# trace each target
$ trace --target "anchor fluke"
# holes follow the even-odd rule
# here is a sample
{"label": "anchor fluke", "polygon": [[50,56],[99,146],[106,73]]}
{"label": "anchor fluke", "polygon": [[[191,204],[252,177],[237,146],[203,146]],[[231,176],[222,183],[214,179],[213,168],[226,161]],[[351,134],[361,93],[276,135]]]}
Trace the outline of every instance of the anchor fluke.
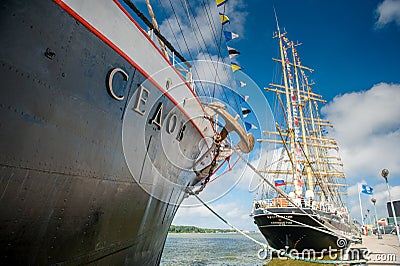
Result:
{"label": "anchor fluke", "polygon": [[212,102],[205,107],[205,111],[207,115],[211,117],[217,114],[221,116],[225,122],[224,129],[220,132],[227,132],[228,134],[221,134],[225,139],[230,132],[235,131],[240,138],[240,142],[238,144],[239,149],[244,153],[249,153],[253,149],[254,145],[254,137],[252,133],[247,133],[243,127],[239,124],[238,120],[239,116],[233,117],[226,111],[226,107],[223,103],[219,102]]}

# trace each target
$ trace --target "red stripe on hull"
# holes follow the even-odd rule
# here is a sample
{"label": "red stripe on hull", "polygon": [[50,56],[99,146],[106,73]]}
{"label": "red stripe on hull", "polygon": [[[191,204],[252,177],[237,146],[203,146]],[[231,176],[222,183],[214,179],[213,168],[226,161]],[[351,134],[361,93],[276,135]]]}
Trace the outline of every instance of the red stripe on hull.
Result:
{"label": "red stripe on hull", "polygon": [[[205,138],[204,134],[198,126],[184,109],[178,104],[176,100],[153,79],[152,79],[148,73],[147,73],[126,54],[116,45],[110,40],[101,33],[94,27],[82,17],[73,10],[61,0],[52,0],[56,3],[68,13],[80,22],[101,40],[109,46],[114,50],[122,57],[126,60],[137,69],[155,86],[164,94],[165,94],[170,101],[185,115],[198,131],[203,138]],[[202,107],[198,99],[191,89],[190,90],[196,98],[202,109]],[[143,31],[137,23],[138,22],[133,23],[142,31]],[[157,47],[155,48],[161,53]],[[176,71],[172,65],[170,66]],[[150,40],[153,45],[154,47],[154,43]],[[119,2],[117,5],[120,6]],[[121,6],[120,8],[125,9]],[[164,56],[162,57],[166,60]],[[185,82],[186,86],[188,84]]]}

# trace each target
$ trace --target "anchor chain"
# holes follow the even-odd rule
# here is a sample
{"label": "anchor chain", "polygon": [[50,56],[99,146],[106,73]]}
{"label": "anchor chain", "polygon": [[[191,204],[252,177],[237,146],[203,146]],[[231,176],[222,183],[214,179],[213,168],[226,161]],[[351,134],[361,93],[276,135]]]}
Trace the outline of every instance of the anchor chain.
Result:
{"label": "anchor chain", "polygon": [[[210,177],[214,174],[214,171],[217,166],[217,159],[219,155],[222,141],[225,139],[223,136],[222,132],[224,132],[224,128],[220,133],[217,133],[215,138],[214,141],[215,146],[213,159],[211,163],[207,166],[201,170],[199,171],[194,170],[194,171],[199,178],[204,179],[201,183],[201,186],[194,192],[197,194],[201,192],[206,186],[209,181],[210,181]],[[205,178],[200,176],[205,173],[207,172],[207,176]]]}

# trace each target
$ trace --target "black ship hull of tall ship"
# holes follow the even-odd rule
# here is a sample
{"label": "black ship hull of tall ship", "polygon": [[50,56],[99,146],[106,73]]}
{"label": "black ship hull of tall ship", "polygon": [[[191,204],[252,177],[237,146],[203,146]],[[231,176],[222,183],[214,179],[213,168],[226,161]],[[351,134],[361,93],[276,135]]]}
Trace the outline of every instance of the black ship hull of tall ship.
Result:
{"label": "black ship hull of tall ship", "polygon": [[[64,263],[81,264],[93,262],[104,265],[126,264],[151,265],[159,263],[169,227],[176,212],[185,195],[185,187],[192,185],[198,181],[191,168],[201,152],[198,143],[210,134],[210,124],[202,118],[200,102],[189,100],[195,96],[188,86],[176,91],[166,92],[166,80],[170,84],[185,83],[146,34],[118,1],[27,1],[11,0],[0,3],[0,26],[2,38],[0,45],[1,86],[0,147],[0,265],[33,264],[39,265]],[[154,73],[165,68],[166,72],[152,78],[145,87],[139,85]],[[179,101],[185,98],[188,109]]]}
{"label": "black ship hull of tall ship", "polygon": [[312,210],[309,208],[304,208],[305,213],[295,207],[283,207],[281,208],[267,208],[265,213],[262,209],[255,210],[254,215],[254,221],[270,246],[278,250],[290,251],[296,253],[311,250],[320,253],[336,252],[346,247],[349,243],[348,239],[339,236],[338,232],[346,234],[350,232],[350,226],[335,214],[317,210]]}

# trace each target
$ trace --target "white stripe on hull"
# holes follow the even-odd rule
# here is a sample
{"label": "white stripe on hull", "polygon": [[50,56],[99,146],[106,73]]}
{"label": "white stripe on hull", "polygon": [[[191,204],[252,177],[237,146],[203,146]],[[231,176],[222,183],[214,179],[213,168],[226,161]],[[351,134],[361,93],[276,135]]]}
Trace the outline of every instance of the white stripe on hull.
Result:
{"label": "white stripe on hull", "polygon": [[70,8],[80,16],[95,29],[103,35],[123,52],[145,72],[144,75],[149,75],[161,88],[165,90],[165,84],[169,78],[172,82],[172,87],[176,89],[171,89],[167,92],[188,115],[190,119],[194,122],[203,135],[212,137],[213,133],[209,121],[203,119],[204,113],[202,106],[195,95],[185,83],[182,78],[159,52],[155,47],[153,42],[148,39],[143,33],[127,16],[114,1],[106,0],[66,0],[62,2]]}

